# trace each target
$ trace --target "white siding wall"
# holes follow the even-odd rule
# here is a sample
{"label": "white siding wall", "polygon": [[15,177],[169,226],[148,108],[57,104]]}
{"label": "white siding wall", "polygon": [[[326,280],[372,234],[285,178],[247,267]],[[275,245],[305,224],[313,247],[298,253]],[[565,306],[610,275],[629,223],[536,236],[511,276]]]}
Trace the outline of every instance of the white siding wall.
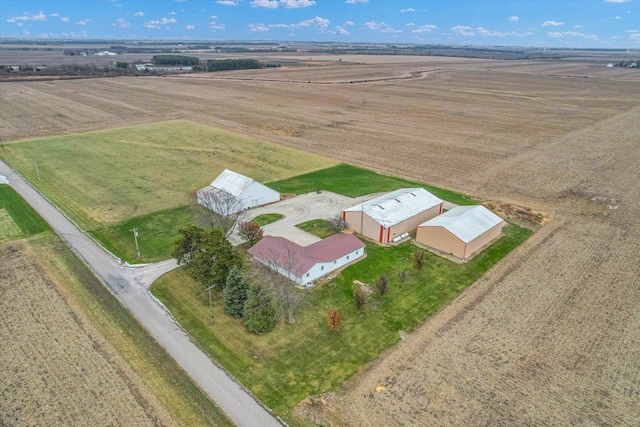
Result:
{"label": "white siding wall", "polygon": [[245,209],[263,205],[270,203],[280,201],[280,194],[276,191],[269,188],[259,183],[254,181],[240,194],[240,199],[242,202]]}
{"label": "white siding wall", "polygon": [[354,251],[349,254],[338,259],[334,262],[323,263],[319,263],[315,265],[305,274],[298,283],[303,284],[311,282],[354,261],[364,255],[364,248],[357,249],[359,250]]}

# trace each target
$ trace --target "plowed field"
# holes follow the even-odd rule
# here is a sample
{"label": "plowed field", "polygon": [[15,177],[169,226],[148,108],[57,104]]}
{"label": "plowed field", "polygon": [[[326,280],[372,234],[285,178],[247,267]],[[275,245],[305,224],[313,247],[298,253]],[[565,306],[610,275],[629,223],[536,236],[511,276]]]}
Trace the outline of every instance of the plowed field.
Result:
{"label": "plowed field", "polygon": [[[234,72],[201,77],[92,79],[79,82],[0,83],[3,141],[184,118],[385,172],[482,197],[512,202],[549,213],[553,220],[480,281],[429,320],[320,407],[325,408],[317,416],[335,424],[362,425],[636,425],[640,415],[640,224],[637,213],[640,207],[640,89],[637,72],[601,69],[579,64],[474,60],[390,62],[386,57],[381,65],[369,62],[363,75],[361,66],[334,65],[289,71],[284,68],[264,74]],[[390,79],[351,84],[361,76]],[[414,78],[396,78],[423,71]]]}
{"label": "plowed field", "polygon": [[68,304],[52,279],[40,265],[33,249],[24,241],[0,245],[0,361],[0,401],[0,425],[147,425],[172,424],[173,422],[164,409],[155,403],[149,392],[109,343],[84,322]]}

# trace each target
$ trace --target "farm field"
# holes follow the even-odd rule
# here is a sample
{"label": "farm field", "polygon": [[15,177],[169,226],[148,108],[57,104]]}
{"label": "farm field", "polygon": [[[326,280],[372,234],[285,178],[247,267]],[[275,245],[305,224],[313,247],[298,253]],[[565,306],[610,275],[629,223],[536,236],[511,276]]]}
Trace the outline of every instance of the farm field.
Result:
{"label": "farm field", "polygon": [[[242,319],[234,319],[223,310],[221,293],[215,297],[213,327],[209,323],[209,307],[207,293],[181,269],[170,272],[156,281],[150,291],[166,305],[180,323],[212,357],[236,377],[268,406],[289,421],[296,404],[308,396],[335,390],[368,363],[399,340],[401,334],[410,332],[418,324],[485,273],[488,269],[531,235],[530,230],[512,224],[504,228],[505,236],[468,263],[459,265],[427,252],[425,267],[419,272],[414,270],[411,263],[412,255],[418,248],[408,242],[395,247],[385,248],[369,242],[365,250],[367,257],[347,269],[334,279],[307,292],[306,303],[295,316],[296,324],[288,325],[281,320],[275,331],[259,336],[249,333],[242,324]],[[353,302],[354,280],[359,280],[375,288],[375,282],[382,272],[389,276],[390,292],[382,298],[372,294],[367,298],[369,307],[361,312],[357,311]],[[336,334],[327,328],[327,311],[334,308],[341,313],[344,326]],[[407,278],[402,284],[397,278],[397,271],[405,271]]]}
{"label": "farm field", "polygon": [[[0,185],[0,293],[2,309],[0,313],[0,350],[2,386],[0,390],[0,425],[112,424],[159,425],[230,425],[227,419],[202,393],[96,278],[85,267],[62,241],[52,234],[50,228],[9,185]],[[12,224],[15,234],[6,233],[6,224]]]}
{"label": "farm field", "polygon": [[[640,87],[636,71],[608,70],[575,61],[516,61],[417,59],[367,57],[371,74],[394,76],[425,70],[421,78],[344,85],[343,81],[359,78],[362,68],[336,64],[295,70],[298,78],[323,84],[287,83],[290,73],[278,81],[241,80],[256,77],[242,72],[198,78],[121,78],[58,82],[0,83],[3,142],[9,152],[8,141],[121,127],[182,118],[355,165],[485,199],[505,201],[546,212],[553,218],[509,257],[380,358],[334,395],[327,397],[321,417],[343,416],[330,420],[338,425],[431,424],[604,424],[633,425],[640,416],[640,354],[638,350],[640,305],[638,254],[640,234],[637,217],[640,201]],[[275,70],[268,78],[278,79]]]}

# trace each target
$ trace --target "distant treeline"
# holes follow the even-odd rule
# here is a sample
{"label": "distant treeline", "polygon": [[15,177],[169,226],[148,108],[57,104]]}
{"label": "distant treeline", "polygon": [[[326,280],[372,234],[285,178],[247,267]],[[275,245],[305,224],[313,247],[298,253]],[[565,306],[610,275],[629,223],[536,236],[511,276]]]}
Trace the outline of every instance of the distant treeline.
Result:
{"label": "distant treeline", "polygon": [[223,71],[231,70],[252,69],[256,69],[264,67],[260,62],[254,59],[225,59],[223,60],[207,60],[207,65],[206,69],[208,72]]}
{"label": "distant treeline", "polygon": [[184,56],[178,55],[156,55],[152,57],[152,62],[156,65],[181,66],[197,66],[199,63],[199,58],[195,57]]}

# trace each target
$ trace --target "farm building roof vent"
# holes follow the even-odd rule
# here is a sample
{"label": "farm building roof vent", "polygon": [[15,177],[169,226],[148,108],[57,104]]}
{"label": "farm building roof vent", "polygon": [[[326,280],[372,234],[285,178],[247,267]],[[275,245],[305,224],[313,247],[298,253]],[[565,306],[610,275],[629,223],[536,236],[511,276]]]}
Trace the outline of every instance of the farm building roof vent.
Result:
{"label": "farm building roof vent", "polygon": [[417,197],[416,194],[415,195],[412,191],[410,194],[415,197]]}
{"label": "farm building roof vent", "polygon": [[401,201],[396,198],[393,200],[395,200],[399,203],[401,203]]}
{"label": "farm building roof vent", "polygon": [[378,205],[379,208],[383,210],[384,210],[384,207],[382,205]]}

